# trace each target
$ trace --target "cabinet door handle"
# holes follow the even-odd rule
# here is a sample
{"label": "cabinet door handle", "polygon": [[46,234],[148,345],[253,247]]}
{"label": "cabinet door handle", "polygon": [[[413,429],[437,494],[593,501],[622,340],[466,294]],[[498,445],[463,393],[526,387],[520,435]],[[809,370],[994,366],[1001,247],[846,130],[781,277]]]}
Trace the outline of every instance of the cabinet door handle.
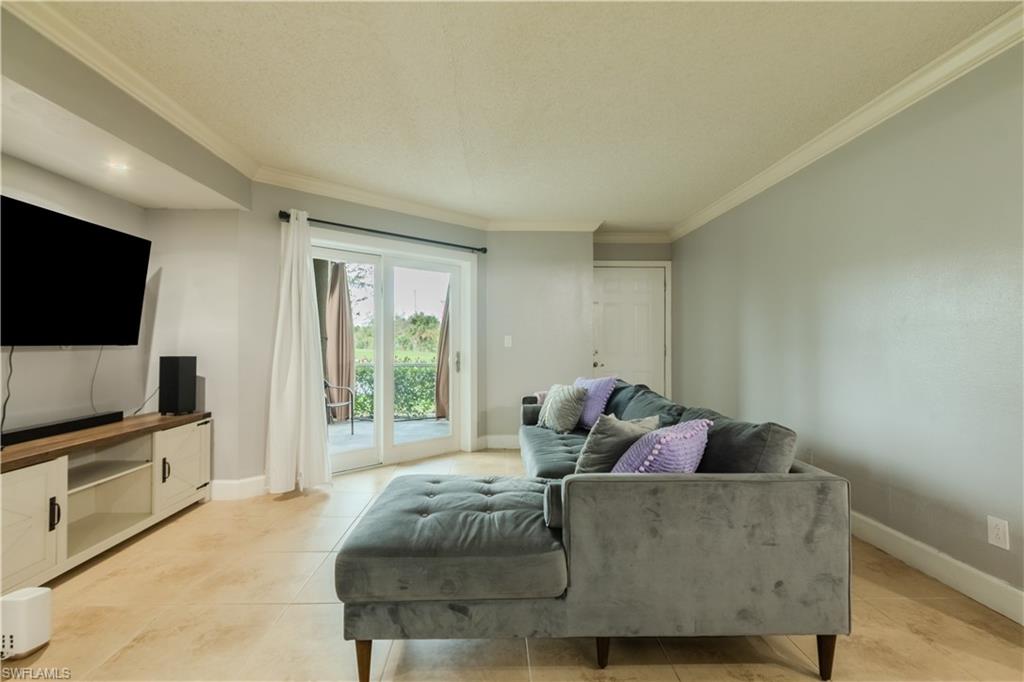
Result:
{"label": "cabinet door handle", "polygon": [[61,509],[56,497],[51,497],[49,501],[49,516],[48,531],[54,531],[60,522],[62,514]]}
{"label": "cabinet door handle", "polygon": [[167,481],[170,475],[171,469],[170,464],[167,458],[162,458],[162,483]]}

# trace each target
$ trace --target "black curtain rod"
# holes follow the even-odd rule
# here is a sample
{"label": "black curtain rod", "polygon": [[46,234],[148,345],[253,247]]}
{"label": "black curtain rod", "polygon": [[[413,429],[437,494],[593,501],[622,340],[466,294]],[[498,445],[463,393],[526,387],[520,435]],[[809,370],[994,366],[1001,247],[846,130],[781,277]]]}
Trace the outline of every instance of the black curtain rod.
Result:
{"label": "black curtain rod", "polygon": [[[309,217],[307,221],[373,234],[380,235],[442,246],[470,251],[483,254],[487,253],[487,247],[475,247],[443,241],[391,232],[375,229],[362,227]],[[279,210],[279,220],[285,221],[290,220],[290,211]]]}

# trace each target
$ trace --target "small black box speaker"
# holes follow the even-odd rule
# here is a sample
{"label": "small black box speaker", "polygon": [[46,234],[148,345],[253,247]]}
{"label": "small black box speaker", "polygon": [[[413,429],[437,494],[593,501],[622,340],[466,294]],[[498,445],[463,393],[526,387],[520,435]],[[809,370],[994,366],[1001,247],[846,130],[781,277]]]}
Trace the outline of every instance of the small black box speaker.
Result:
{"label": "small black box speaker", "polygon": [[164,414],[182,414],[194,412],[196,408],[196,371],[197,365],[195,356],[161,356],[160,361],[159,384],[159,413]]}

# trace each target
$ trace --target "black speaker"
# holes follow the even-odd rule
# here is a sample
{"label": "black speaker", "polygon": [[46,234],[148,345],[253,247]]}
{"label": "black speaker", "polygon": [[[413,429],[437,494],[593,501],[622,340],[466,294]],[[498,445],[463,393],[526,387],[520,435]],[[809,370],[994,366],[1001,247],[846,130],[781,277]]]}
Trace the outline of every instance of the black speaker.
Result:
{"label": "black speaker", "polygon": [[159,413],[164,414],[182,414],[194,412],[196,408],[196,369],[197,365],[195,356],[161,356],[160,361],[159,384]]}

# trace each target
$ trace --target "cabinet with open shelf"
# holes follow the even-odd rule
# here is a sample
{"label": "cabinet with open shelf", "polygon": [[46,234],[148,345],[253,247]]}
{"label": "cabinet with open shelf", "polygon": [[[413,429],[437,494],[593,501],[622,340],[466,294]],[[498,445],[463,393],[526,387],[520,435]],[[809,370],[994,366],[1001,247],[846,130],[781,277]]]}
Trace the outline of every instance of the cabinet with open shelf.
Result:
{"label": "cabinet with open shelf", "polygon": [[126,473],[68,493],[68,508],[67,551],[68,557],[74,557],[89,550],[98,544],[146,520],[153,515],[150,463],[146,462]]}
{"label": "cabinet with open shelf", "polygon": [[5,447],[2,453],[3,509],[3,591],[40,585],[182,509],[209,497],[211,442],[211,421],[208,414],[170,416],[148,415],[74,433]]}

